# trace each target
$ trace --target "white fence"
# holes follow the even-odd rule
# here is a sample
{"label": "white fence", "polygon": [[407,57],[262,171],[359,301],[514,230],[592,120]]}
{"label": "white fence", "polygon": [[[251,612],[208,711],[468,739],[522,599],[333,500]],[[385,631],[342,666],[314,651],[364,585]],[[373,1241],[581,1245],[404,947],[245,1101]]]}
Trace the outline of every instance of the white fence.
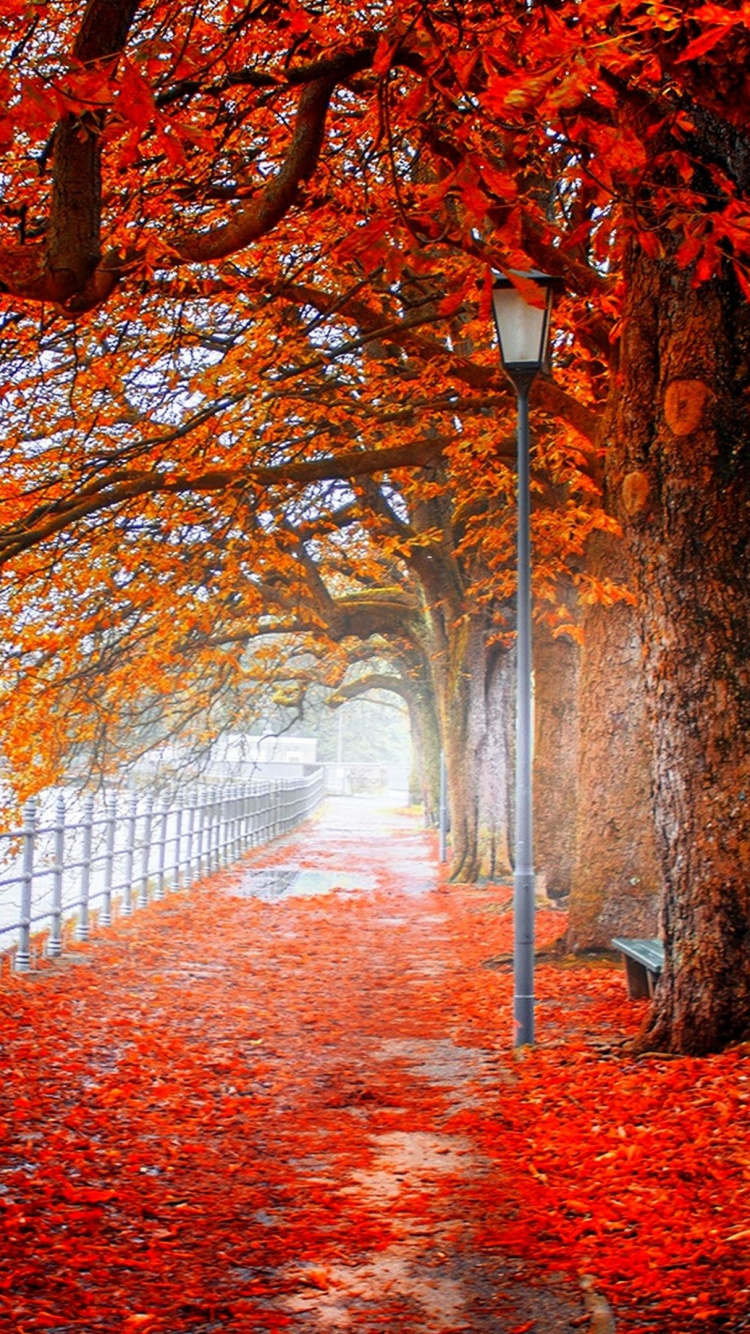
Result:
{"label": "white fence", "polygon": [[30,969],[32,936],[46,932],[45,951],[51,957],[62,953],[64,922],[75,920],[74,939],[88,940],[92,907],[97,911],[99,925],[110,926],[115,905],[122,917],[171,890],[189,887],[213,872],[238,860],[248,849],[286,833],[312,813],[323,798],[325,786],[322,768],[303,778],[210,787],[159,797],[146,793],[117,798],[114,793],[72,800],[59,793],[51,810],[32,801],[25,804],[21,828],[0,833],[0,951],[13,949],[12,933],[17,933],[13,966],[20,972]]}

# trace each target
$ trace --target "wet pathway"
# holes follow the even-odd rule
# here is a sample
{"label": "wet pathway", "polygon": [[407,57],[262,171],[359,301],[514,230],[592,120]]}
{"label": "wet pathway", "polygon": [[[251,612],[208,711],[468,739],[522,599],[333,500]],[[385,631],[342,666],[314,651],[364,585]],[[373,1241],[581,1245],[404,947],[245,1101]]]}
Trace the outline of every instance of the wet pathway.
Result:
{"label": "wet pathway", "polygon": [[338,800],[314,822],[191,892],[155,905],[82,951],[77,961],[13,984],[3,1055],[14,1074],[0,1094],[7,1134],[0,1180],[6,1247],[0,1258],[0,1329],[172,1334],[331,1331],[510,1334],[580,1329],[581,1293],[569,1277],[534,1272],[533,1257],[503,1243],[519,1202],[504,1187],[502,1131],[487,1136],[505,1082],[513,1079],[507,1017],[498,1008],[495,1034],[488,1007],[508,1004],[508,979],[483,968],[507,925],[507,892],[440,887],[434,837],[404,813],[356,800]]}

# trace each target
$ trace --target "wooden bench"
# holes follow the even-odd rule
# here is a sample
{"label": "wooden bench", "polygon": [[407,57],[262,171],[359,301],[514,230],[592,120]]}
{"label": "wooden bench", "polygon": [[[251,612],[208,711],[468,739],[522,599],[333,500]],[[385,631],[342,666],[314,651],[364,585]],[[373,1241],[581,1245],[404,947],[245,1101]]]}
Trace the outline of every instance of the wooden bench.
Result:
{"label": "wooden bench", "polygon": [[628,993],[630,998],[648,998],[653,996],[655,985],[664,967],[664,945],[659,939],[638,939],[612,938],[612,946],[624,955]]}

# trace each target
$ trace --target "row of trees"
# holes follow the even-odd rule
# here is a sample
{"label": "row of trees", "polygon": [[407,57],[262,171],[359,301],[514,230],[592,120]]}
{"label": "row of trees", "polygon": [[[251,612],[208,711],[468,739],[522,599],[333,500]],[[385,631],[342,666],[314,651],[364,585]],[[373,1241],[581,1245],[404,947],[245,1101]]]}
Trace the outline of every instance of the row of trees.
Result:
{"label": "row of trees", "polygon": [[586,946],[619,925],[624,885],[645,925],[661,892],[667,965],[644,1042],[700,1053],[746,1035],[750,1008],[748,569],[747,397],[750,369],[747,59],[750,36],[744,6],[563,0],[427,5],[411,0],[325,4],[89,0],[81,16],[52,0],[42,8],[11,7],[0,27],[7,113],[0,126],[3,174],[4,413],[0,527],[6,657],[0,701],[6,762],[21,792],[49,781],[73,746],[101,757],[170,729],[191,729],[199,742],[262,685],[298,707],[311,681],[343,694],[386,682],[408,701],[430,804],[439,743],[448,755],[456,877],[507,870],[513,686],[513,405],[488,334],[492,271],[543,268],[566,281],[556,328],[555,375],[535,388],[534,535],[538,620],[539,846],[550,883],[572,890],[572,934]]}

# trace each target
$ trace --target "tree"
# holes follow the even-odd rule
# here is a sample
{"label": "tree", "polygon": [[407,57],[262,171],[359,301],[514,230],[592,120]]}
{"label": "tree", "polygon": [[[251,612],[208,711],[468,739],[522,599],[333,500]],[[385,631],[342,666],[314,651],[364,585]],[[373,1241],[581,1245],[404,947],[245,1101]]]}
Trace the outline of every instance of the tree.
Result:
{"label": "tree", "polygon": [[[637,299],[640,331],[651,327],[651,347],[640,336],[627,338],[622,366],[623,382],[611,465],[640,587],[639,603],[646,686],[654,746],[653,789],[658,846],[666,888],[664,900],[666,967],[645,1039],[655,1045],[700,1053],[720,1047],[746,1031],[750,1006],[747,947],[750,930],[750,893],[746,871],[750,832],[747,797],[750,756],[747,722],[750,688],[747,672],[750,625],[748,594],[749,439],[742,406],[749,388],[750,311],[732,273],[696,287],[692,275],[667,254],[658,263],[642,255],[631,259],[628,306]],[[646,433],[644,417],[657,409]],[[736,182],[746,193],[750,176]]]}
{"label": "tree", "polygon": [[[58,332],[42,349],[46,372],[38,407],[25,394],[22,413],[8,415],[26,491],[11,495],[16,515],[21,498],[27,514],[3,533],[5,558],[24,570],[24,597],[34,576],[47,580],[47,546],[74,532],[103,547],[102,562],[88,561],[89,598],[93,569],[115,569],[123,545],[113,550],[107,514],[117,513],[117,532],[138,542],[140,515],[146,513],[168,567],[178,542],[194,549],[196,577],[226,566],[233,583],[232,613],[247,620],[237,633],[247,643],[260,614],[259,598],[280,598],[290,546],[304,530],[312,542],[328,531],[366,532],[392,560],[384,565],[363,548],[364,573],[397,585],[405,563],[418,583],[420,613],[389,627],[384,601],[376,603],[379,633],[407,640],[421,660],[437,705],[425,703],[420,730],[428,738],[434,706],[450,724],[448,745],[457,877],[508,871],[507,780],[512,763],[507,716],[512,605],[513,442],[494,410],[508,395],[487,396],[486,386],[501,380],[496,357],[488,370],[415,329],[399,312],[387,284],[375,283],[373,294],[331,313],[332,295],[297,286],[269,312],[251,322],[252,302],[238,302],[236,312],[214,305],[214,329],[207,337],[201,299],[182,303],[180,340],[175,348],[164,329],[143,323],[113,341],[104,383],[96,360],[98,325],[77,331],[72,346]],[[577,433],[567,440],[540,435],[538,467],[563,478],[568,499],[541,507],[537,567],[539,592],[553,601],[559,575],[603,516],[583,487],[585,459]],[[321,595],[312,614],[338,642],[354,633]],[[160,581],[173,625],[194,615],[172,581]],[[262,583],[238,572],[237,561],[253,563],[257,553],[262,569],[276,568]],[[393,306],[384,356],[378,299]],[[293,567],[286,601],[293,606],[301,576],[304,560]],[[71,643],[84,643],[84,622],[67,621]],[[291,324],[281,372],[272,351]],[[250,390],[240,379],[252,357],[260,370]],[[143,597],[152,602],[158,586],[145,565]],[[79,422],[91,421],[89,430],[70,431],[70,395]],[[41,437],[28,452],[30,409]],[[65,397],[49,394],[56,375],[70,388]],[[328,546],[328,559],[343,568],[343,553]],[[201,615],[216,615],[202,587]],[[399,304],[407,306],[415,288],[404,283]],[[424,277],[418,281],[424,306],[432,289]],[[475,318],[474,326],[487,342],[486,320]],[[75,563],[77,539],[69,539],[68,556]],[[51,418],[51,398],[60,404],[58,420]],[[298,514],[296,529],[278,516]],[[347,572],[359,568],[354,549]],[[433,467],[405,469],[432,459]],[[209,578],[212,600],[219,585]]]}
{"label": "tree", "polygon": [[[607,950],[614,936],[651,938],[659,933],[663,875],[657,855],[650,799],[651,737],[645,708],[641,645],[635,606],[621,599],[615,606],[596,602],[582,609],[581,624],[584,645],[579,675],[579,760],[577,776],[576,834],[569,905],[568,943],[573,950]],[[608,534],[597,533],[587,549],[587,569],[592,576],[616,577],[620,584],[632,586],[632,575],[623,541]]]}
{"label": "tree", "polygon": [[[637,579],[647,705],[652,727],[654,812],[664,884],[667,966],[651,1032],[661,1044],[702,1052],[747,1033],[748,907],[743,861],[748,832],[742,730],[748,687],[736,648],[747,640],[744,557],[732,535],[745,532],[744,439],[735,428],[747,383],[745,299],[750,291],[746,129],[748,26],[743,6],[559,0],[437,8],[402,3],[312,14],[295,5],[218,14],[209,6],[184,13],[166,4],[129,8],[91,0],[79,31],[65,12],[13,17],[5,31],[13,125],[5,122],[7,225],[19,233],[3,264],[11,334],[20,355],[38,333],[17,302],[52,302],[69,315],[106,301],[109,329],[128,329],[141,388],[148,382],[138,344],[175,299],[207,314],[187,335],[198,343],[230,309],[251,321],[246,339],[221,348],[188,431],[152,409],[136,442],[104,394],[85,409],[69,394],[53,438],[37,422],[50,407],[49,367],[29,390],[10,379],[20,418],[30,392],[34,422],[17,436],[7,488],[22,510],[4,550],[23,560],[82,524],[155,496],[244,496],[249,482],[288,499],[290,484],[434,465],[451,448],[457,382],[475,403],[490,382],[504,394],[486,340],[479,333],[493,267],[552,269],[565,278],[569,294],[559,314],[556,385],[541,383],[538,406],[579,432],[599,416],[608,490],[623,526]],[[277,372],[255,442],[228,459],[228,424],[272,363]],[[383,434],[396,409],[390,375],[406,383],[416,354],[430,420],[405,419],[399,446]],[[176,312],[164,321],[158,377],[165,386],[186,345]],[[384,352],[379,377],[369,368],[366,411],[356,346],[363,339]],[[434,416],[432,347],[450,368],[451,389]],[[324,368],[307,405],[299,360],[307,339],[307,359]],[[698,697],[724,701],[735,732],[733,755],[717,708],[697,710]],[[349,320],[350,342],[332,374],[327,346]],[[706,810],[706,779],[716,794],[721,836]],[[71,54],[61,60],[49,37],[55,20]],[[297,316],[275,325],[283,296],[295,301]],[[252,271],[225,261],[252,246]],[[83,450],[101,421],[106,448]],[[461,364],[462,338],[472,346],[471,367]],[[44,173],[34,179],[28,162],[35,151]],[[325,452],[317,435],[330,408]],[[62,444],[76,440],[72,470]]]}

